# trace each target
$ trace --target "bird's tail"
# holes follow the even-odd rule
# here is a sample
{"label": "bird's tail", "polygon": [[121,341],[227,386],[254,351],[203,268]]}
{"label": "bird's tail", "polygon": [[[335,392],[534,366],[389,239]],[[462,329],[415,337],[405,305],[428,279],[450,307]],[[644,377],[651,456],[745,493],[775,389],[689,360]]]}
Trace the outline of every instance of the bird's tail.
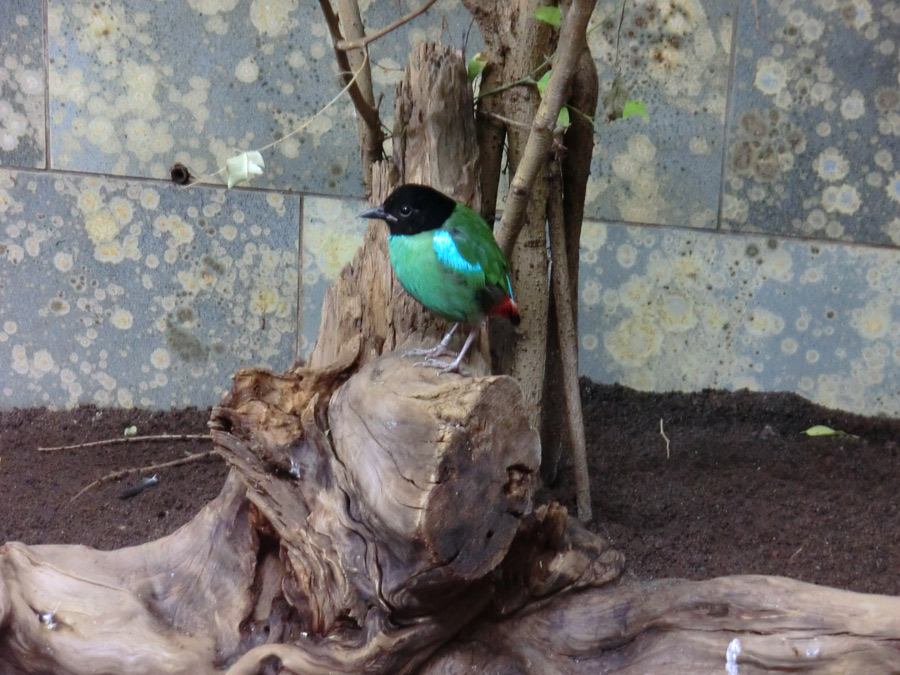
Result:
{"label": "bird's tail", "polygon": [[511,296],[507,295],[502,301],[490,309],[487,313],[491,315],[496,315],[505,317],[514,325],[519,325],[520,321],[520,316],[518,308]]}

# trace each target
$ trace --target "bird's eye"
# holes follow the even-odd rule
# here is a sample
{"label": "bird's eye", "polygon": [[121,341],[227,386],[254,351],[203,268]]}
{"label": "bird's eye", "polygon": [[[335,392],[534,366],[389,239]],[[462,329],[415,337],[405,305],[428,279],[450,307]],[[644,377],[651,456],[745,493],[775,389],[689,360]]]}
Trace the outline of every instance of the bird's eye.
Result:
{"label": "bird's eye", "polygon": [[401,216],[407,217],[411,215],[412,211],[411,207],[408,205],[404,205],[400,207],[399,212]]}

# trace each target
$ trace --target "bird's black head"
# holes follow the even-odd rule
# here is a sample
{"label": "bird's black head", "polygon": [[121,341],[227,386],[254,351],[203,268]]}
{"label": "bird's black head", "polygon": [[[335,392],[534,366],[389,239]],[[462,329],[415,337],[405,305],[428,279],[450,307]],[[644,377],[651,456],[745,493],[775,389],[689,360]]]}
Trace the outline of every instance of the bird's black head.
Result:
{"label": "bird's black head", "polygon": [[394,190],[382,206],[375,207],[361,213],[360,217],[385,220],[392,235],[412,235],[439,228],[451,215],[457,203],[451,198],[428,186],[412,184],[405,184]]}

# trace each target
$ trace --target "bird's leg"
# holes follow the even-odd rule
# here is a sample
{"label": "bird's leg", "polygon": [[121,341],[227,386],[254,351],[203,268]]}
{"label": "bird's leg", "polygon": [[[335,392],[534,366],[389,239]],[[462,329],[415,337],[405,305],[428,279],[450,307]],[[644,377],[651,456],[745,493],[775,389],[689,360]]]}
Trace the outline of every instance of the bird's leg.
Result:
{"label": "bird's leg", "polygon": [[442,339],[439,344],[432,348],[428,349],[413,349],[404,353],[404,356],[426,356],[426,360],[435,359],[438,357],[453,354],[448,348],[449,343],[460,323],[455,323]]}
{"label": "bird's leg", "polygon": [[462,348],[454,360],[449,365],[432,358],[427,359],[419,365],[438,367],[441,374],[453,372],[460,373],[460,366],[462,361],[482,326],[483,322],[475,325],[471,330]]}

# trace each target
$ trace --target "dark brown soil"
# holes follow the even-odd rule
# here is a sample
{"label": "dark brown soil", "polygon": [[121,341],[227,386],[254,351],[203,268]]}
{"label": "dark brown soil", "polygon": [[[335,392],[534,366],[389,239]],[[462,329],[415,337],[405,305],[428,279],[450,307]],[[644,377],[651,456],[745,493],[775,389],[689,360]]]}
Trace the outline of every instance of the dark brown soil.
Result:
{"label": "dark brown soil", "polygon": [[[583,382],[596,520],[593,526],[627,556],[627,575],[638,578],[683,577],[698,579],[737,573],[775,574],[860,591],[900,595],[900,445],[900,420],[864,418],[821,408],[793,395],[711,391],[695,394],[645,394],[615,386],[600,386]],[[19,540],[28,543],[80,543],[106,549],[135,544],[160,537],[188,521],[199,508],[218,493],[227,471],[217,459],[159,471],[159,485],[127,500],[119,499],[120,493],[140,480],[134,476],[104,484],[70,503],[70,498],[91,481],[117,469],[165,461],[210,448],[209,442],[140,443],[53,453],[37,453],[37,447],[121,437],[125,428],[135,424],[139,434],[205,433],[208,411],[145,412],[84,408],[73,411],[20,410],[0,414],[0,541]],[[571,472],[565,468],[559,484],[540,493],[574,507]],[[819,423],[859,436],[809,438],[799,432]],[[669,458],[660,429],[660,418],[671,444]]]}
{"label": "dark brown soil", "polygon": [[[793,394],[709,391],[693,394],[648,394],[617,386],[601,386],[582,381],[582,389],[596,524],[591,528],[606,536],[626,557],[626,573],[640,579],[671,577],[701,579],[730,574],[778,575],[856,591],[900,595],[900,424],[900,420],[863,417],[823,408]],[[568,467],[550,494],[574,510],[574,485]],[[800,432],[822,424],[858,437],[810,437]],[[671,446],[668,459],[660,419]]]}
{"label": "dark brown soil", "polygon": [[141,483],[137,475],[102,484],[70,503],[71,498],[90,482],[116,470],[164,462],[211,449],[211,441],[133,443],[49,453],[37,452],[37,448],[123,437],[125,428],[136,425],[138,434],[207,434],[208,410],[182,410],[167,412],[134,411],[85,407],[69,411],[51,412],[41,408],[0,412],[0,543],[15,539],[30,544],[47,543],[84,544],[105,550],[138,544],[164,536],[189,521],[199,508],[218,494],[228,470],[219,458],[158,471],[159,484],[128,500],[118,498],[125,489]]}

